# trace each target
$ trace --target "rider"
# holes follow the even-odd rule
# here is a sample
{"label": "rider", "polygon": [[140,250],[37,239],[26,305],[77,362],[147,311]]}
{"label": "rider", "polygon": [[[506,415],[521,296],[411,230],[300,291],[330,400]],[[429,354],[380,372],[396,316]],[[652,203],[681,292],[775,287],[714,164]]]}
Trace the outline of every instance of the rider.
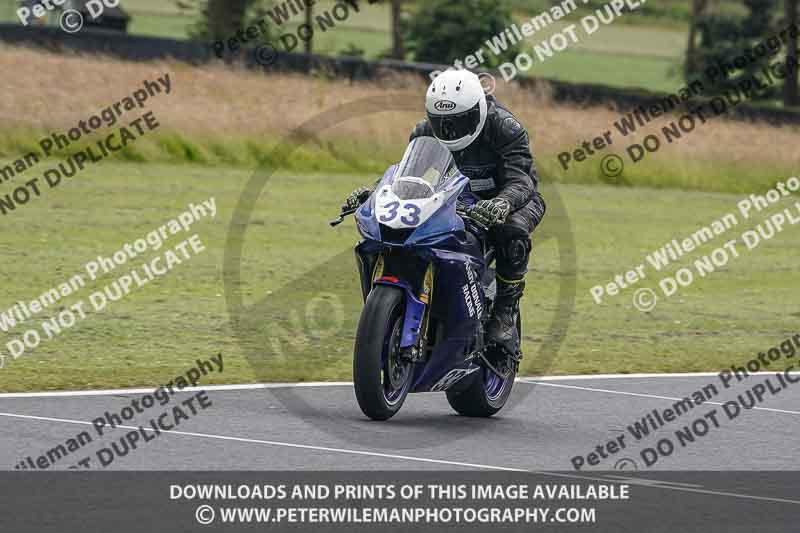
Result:
{"label": "rider", "polygon": [[[487,344],[497,344],[515,358],[520,357],[520,341],[516,324],[519,311],[519,300],[523,294],[531,246],[530,235],[545,215],[545,203],[538,190],[538,178],[532,156],[527,132],[514,116],[491,95],[486,95],[477,75],[466,70],[448,70],[437,76],[428,89],[426,99],[427,118],[416,126],[410,138],[432,136],[452,152],[456,166],[470,181],[470,190],[481,199],[471,209],[470,217],[490,228],[489,239],[497,249],[496,264],[497,296],[493,313],[487,328]],[[355,209],[369,197],[369,189],[359,188],[348,197],[342,208]]]}

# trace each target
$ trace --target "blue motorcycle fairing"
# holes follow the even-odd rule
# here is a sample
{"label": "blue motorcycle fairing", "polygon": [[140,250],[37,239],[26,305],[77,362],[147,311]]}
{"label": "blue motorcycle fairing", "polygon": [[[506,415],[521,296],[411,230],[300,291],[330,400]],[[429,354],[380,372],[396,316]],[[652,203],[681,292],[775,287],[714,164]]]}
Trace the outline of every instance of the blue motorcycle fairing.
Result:
{"label": "blue motorcycle fairing", "polygon": [[423,392],[428,391],[450,372],[456,369],[471,369],[475,366],[473,360],[465,358],[472,350],[476,331],[480,326],[481,317],[486,304],[480,280],[484,274],[485,266],[483,258],[472,254],[435,248],[431,250],[434,255],[434,264],[435,278],[430,312],[434,318],[442,323],[442,338],[437,339],[436,345],[426,365],[415,376],[413,392]]}
{"label": "blue motorcycle fairing", "polygon": [[355,219],[359,233],[365,238],[381,242],[379,224],[374,215],[375,209],[375,196],[374,191],[378,190],[383,184],[392,178],[398,166],[396,163],[388,168],[379,182],[366,202],[359,207],[355,214]]}
{"label": "blue motorcycle fairing", "polygon": [[[486,268],[477,241],[465,241],[450,235],[449,248],[423,248],[418,251],[431,261],[435,272],[432,297],[429,311],[434,318],[442,323],[442,338],[438,339],[430,358],[424,365],[416,365],[412,392],[427,392],[453,369],[473,369],[474,361],[466,359],[466,355],[471,351],[475,332],[480,325],[481,315],[487,304],[480,283]],[[407,281],[399,279],[388,279],[381,277],[373,283],[394,286],[403,291],[406,304],[400,347],[410,347],[416,343],[427,306],[418,299],[414,289]],[[355,249],[365,263],[368,257],[379,253],[388,247],[373,241],[363,241]]]}
{"label": "blue motorcycle fairing", "polygon": [[[434,281],[429,313],[444,326],[429,359],[425,364],[415,365],[412,392],[427,392],[451,372],[458,369],[469,371],[476,367],[474,360],[465,358],[473,348],[475,331],[480,327],[481,314],[487,305],[480,280],[484,277],[486,270],[480,241],[468,232],[443,234],[436,246],[415,246],[413,253],[432,263],[434,270]],[[383,278],[374,283],[395,286],[403,290],[406,304],[401,344],[405,348],[413,345],[417,340],[426,305],[419,301],[413,287],[404,279],[390,280]],[[374,256],[392,247],[378,241],[366,239],[357,245],[356,250],[363,264],[374,264]],[[369,278],[362,280],[367,291],[372,284],[372,271],[362,273]],[[391,256],[387,256],[384,271],[390,270]],[[424,272],[416,273],[415,279],[421,279]]]}
{"label": "blue motorcycle fairing", "polygon": [[[414,229],[410,236],[402,243],[388,242],[384,243],[391,246],[416,246],[436,244],[441,236],[446,236],[454,232],[464,231],[464,224],[462,219],[456,212],[455,205],[462,193],[469,184],[469,179],[459,172],[436,187],[436,193],[445,193],[445,198],[441,205],[431,217]],[[398,165],[393,165],[384,174],[367,201],[355,213],[357,227],[362,236],[367,239],[383,242],[379,224],[375,217],[376,192],[384,186],[392,183],[396,177],[395,172]]]}

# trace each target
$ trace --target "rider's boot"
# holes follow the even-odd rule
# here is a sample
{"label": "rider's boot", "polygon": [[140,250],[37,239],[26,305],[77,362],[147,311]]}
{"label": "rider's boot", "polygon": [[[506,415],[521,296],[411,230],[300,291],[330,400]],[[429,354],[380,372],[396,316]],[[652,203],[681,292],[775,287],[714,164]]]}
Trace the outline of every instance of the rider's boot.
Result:
{"label": "rider's boot", "polygon": [[490,347],[494,345],[502,349],[497,352],[505,352],[505,356],[510,356],[515,360],[521,359],[519,332],[517,328],[519,313],[519,301],[523,294],[525,281],[510,282],[497,278],[497,294],[493,312],[486,330],[486,344]]}

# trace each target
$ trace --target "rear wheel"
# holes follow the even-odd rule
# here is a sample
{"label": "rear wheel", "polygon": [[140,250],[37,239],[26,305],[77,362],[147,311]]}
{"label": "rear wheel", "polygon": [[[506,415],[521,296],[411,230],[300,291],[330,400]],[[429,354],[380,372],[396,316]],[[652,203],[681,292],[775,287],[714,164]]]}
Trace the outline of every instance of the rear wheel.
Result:
{"label": "rear wheel", "polygon": [[488,368],[482,368],[477,374],[467,388],[460,391],[448,390],[446,394],[448,402],[455,411],[464,416],[477,417],[491,417],[502,409],[510,395],[516,374],[513,370],[507,378],[502,378]]}
{"label": "rear wheel", "polygon": [[[517,372],[517,363],[511,363],[512,365],[507,377],[503,378],[488,368],[484,367],[480,370],[466,389],[447,391],[446,395],[449,403],[454,410],[463,416],[478,417],[488,417],[492,416],[501,410],[509,398]],[[517,320],[517,329],[521,337],[521,321],[518,315]]]}
{"label": "rear wheel", "polygon": [[358,325],[355,344],[353,370],[355,394],[359,405],[363,413],[373,420],[387,420],[399,411],[411,387],[413,364],[400,358],[400,344],[402,332],[404,301],[402,290],[384,285],[378,285],[369,294]]}

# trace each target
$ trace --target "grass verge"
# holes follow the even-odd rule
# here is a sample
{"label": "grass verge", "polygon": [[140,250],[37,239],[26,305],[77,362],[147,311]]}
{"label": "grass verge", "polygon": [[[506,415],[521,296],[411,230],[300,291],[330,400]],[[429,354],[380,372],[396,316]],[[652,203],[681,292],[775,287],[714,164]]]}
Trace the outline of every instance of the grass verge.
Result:
{"label": "grass verge", "polygon": [[[293,146],[289,158],[281,147],[282,138],[216,137],[157,131],[141,137],[121,150],[110,154],[109,160],[147,164],[200,165],[206,167],[249,169],[264,165],[271,167],[279,165],[284,171],[302,173],[361,174],[380,175],[402,155],[403,144],[390,148],[381,144],[345,139],[315,139]],[[559,161],[559,154],[534,150],[538,172],[543,183],[565,183],[690,190],[714,192],[757,192],[766,190],[775,184],[774,176],[788,177],[798,173],[798,167],[786,161],[762,162],[711,161],[704,158],[682,160],[662,154],[649,154],[640,162],[632,164],[624,149],[638,139],[633,138],[581,162],[571,161],[566,172]],[[37,142],[48,134],[43,130],[12,130],[0,132],[0,167],[14,164],[15,159],[31,152],[41,154]],[[602,157],[612,153],[620,155],[626,166],[620,176],[607,176],[601,169]],[[93,144],[91,138],[54,154],[62,158]],[[57,165],[60,159],[52,157],[39,163],[42,169]],[[32,170],[17,176],[14,183],[23,183],[22,176],[35,176],[37,171]],[[10,194],[14,189],[10,185],[0,191],[0,196]],[[578,148],[577,144],[563,150],[568,151]],[[675,151],[673,147],[667,147],[662,152]]]}

